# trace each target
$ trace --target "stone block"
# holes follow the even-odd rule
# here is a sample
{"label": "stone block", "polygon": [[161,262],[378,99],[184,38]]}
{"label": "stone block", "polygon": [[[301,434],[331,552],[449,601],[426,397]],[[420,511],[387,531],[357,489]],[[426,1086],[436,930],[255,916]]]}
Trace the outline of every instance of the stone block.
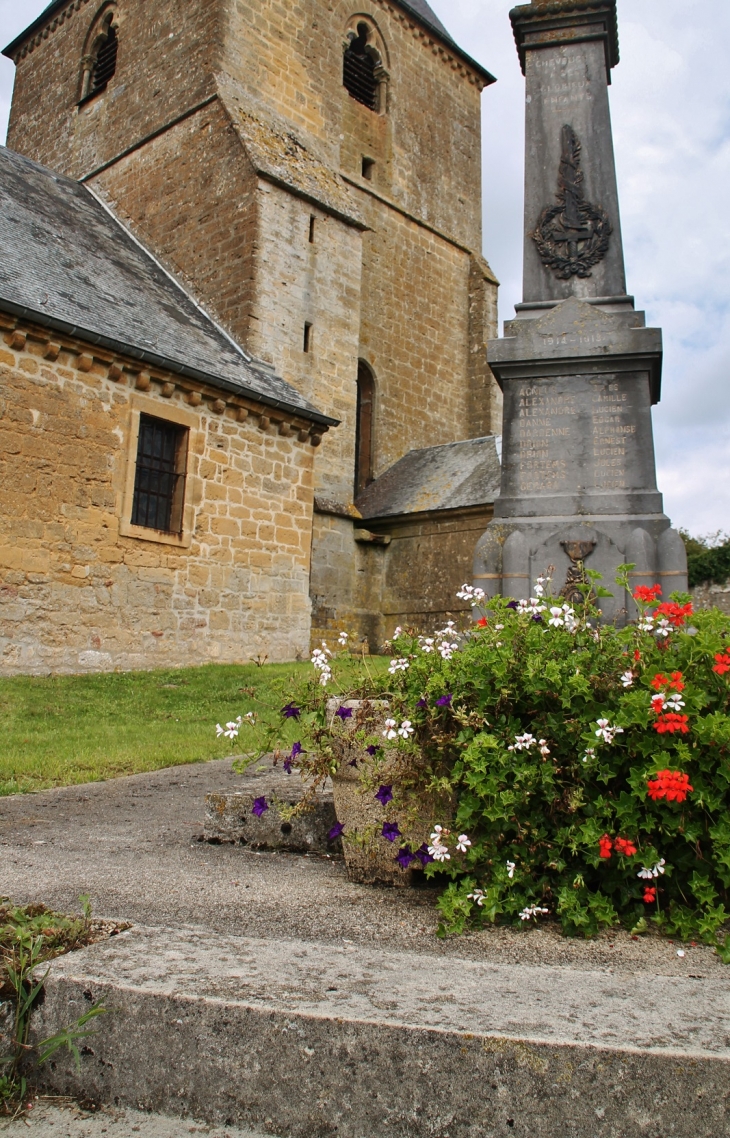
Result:
{"label": "stone block", "polygon": [[[339,853],[342,847],[339,840],[329,841],[327,835],[336,822],[332,785],[328,780],[313,800],[311,809],[291,819],[282,819],[279,806],[293,807],[301,802],[309,787],[294,770],[288,775],[279,763],[275,766],[272,759],[266,759],[249,768],[243,776],[240,787],[227,792],[206,795],[204,838],[210,842],[228,842],[260,849],[279,849],[294,852]],[[259,816],[252,812],[254,801],[264,797],[268,808]]]}

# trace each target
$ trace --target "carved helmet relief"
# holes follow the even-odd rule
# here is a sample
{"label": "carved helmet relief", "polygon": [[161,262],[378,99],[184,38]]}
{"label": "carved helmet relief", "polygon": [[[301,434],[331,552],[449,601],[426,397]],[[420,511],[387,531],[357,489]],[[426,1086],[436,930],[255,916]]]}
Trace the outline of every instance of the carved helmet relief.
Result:
{"label": "carved helmet relief", "polygon": [[563,125],[561,138],[562,148],[558,179],[557,204],[544,208],[532,236],[543,264],[559,278],[567,280],[574,276],[586,278],[591,276],[591,267],[601,261],[607,252],[613,228],[606,211],[586,200],[583,185],[583,172],[581,168],[581,144],[571,125]]}

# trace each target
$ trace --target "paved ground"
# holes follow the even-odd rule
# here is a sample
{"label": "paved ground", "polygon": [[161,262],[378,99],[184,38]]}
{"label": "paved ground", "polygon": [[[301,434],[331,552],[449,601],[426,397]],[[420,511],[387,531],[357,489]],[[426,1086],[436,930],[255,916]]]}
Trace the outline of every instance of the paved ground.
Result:
{"label": "paved ground", "polygon": [[90,893],[96,914],[156,926],[196,926],[235,935],[371,945],[375,941],[385,947],[506,963],[551,964],[592,970],[609,967],[633,972],[647,969],[665,974],[707,976],[724,967],[708,947],[683,945],[684,956],[677,956],[678,945],[653,937],[633,941],[624,933],[605,935],[592,942],[563,938],[555,928],[534,931],[490,930],[443,942],[436,938],[435,892],[430,889],[376,889],[348,883],[341,858],[254,852],[241,847],[209,845],[198,840],[203,828],[204,793],[241,787],[241,778],[233,773],[231,758],[60,790],[0,798],[0,893],[21,902],[42,901],[62,910],[77,909],[79,893]]}
{"label": "paved ground", "polygon": [[72,1102],[38,1099],[30,1111],[8,1125],[0,1118],[0,1133],[7,1133],[10,1138],[21,1138],[22,1134],[34,1138],[99,1138],[105,1134],[112,1138],[174,1138],[186,1138],[190,1135],[199,1135],[208,1138],[261,1138],[261,1134],[229,1128],[216,1128],[192,1121],[173,1119],[165,1116],[115,1108],[104,1108],[91,1112],[82,1109]]}

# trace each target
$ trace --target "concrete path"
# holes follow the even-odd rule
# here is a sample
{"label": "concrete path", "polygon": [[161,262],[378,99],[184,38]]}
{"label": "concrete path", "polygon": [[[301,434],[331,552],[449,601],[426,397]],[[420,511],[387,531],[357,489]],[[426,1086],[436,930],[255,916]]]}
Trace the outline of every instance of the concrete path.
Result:
{"label": "concrete path", "polygon": [[155,926],[197,926],[228,934],[369,945],[504,963],[551,964],[580,969],[613,968],[670,975],[730,976],[712,950],[649,937],[633,941],[624,932],[603,935],[590,942],[562,937],[556,928],[525,930],[493,929],[444,941],[435,936],[438,920],[433,889],[379,889],[349,884],[341,858],[250,851],[244,847],[206,844],[197,840],[203,830],[205,793],[241,788],[242,779],[232,773],[231,758],[42,793],[0,798],[0,893],[21,902],[42,901],[61,910],[78,910],[78,894],[90,893],[95,914]]}

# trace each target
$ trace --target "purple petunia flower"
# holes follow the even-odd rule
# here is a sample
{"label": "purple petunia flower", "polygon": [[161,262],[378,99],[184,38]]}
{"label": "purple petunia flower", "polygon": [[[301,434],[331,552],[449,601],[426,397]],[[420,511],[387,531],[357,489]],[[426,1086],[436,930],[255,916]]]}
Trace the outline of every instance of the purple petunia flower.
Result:
{"label": "purple petunia flower", "polygon": [[392,790],[392,786],[381,785],[378,791],[375,795],[375,798],[380,801],[383,806],[384,806],[393,799]]}
{"label": "purple petunia flower", "polygon": [[334,841],[339,838],[343,834],[345,827],[343,823],[337,822],[328,833],[327,837],[329,841]]}
{"label": "purple petunia flower", "polygon": [[428,700],[423,696],[416,704],[416,708],[421,709],[425,709],[428,705]]}
{"label": "purple petunia flower", "polygon": [[303,749],[301,742],[297,741],[293,745],[291,753],[285,760],[283,764],[284,771],[291,774],[293,761],[297,758],[299,754],[303,753]]}
{"label": "purple petunia flower", "polygon": [[371,744],[365,749],[366,753],[370,755],[371,757],[375,755],[381,749],[376,745]]}
{"label": "purple petunia flower", "polygon": [[352,708],[340,706],[335,713],[335,715],[343,720],[351,718],[353,713]]}
{"label": "purple petunia flower", "polygon": [[436,701],[437,706],[444,707],[448,707],[451,703],[453,698],[453,694],[446,694],[443,696],[438,698]]}
{"label": "purple petunia flower", "polygon": [[518,602],[516,600],[513,600],[509,601],[506,607],[513,610],[517,610],[518,606]]}
{"label": "purple petunia flower", "polygon": [[292,718],[299,719],[301,713],[301,709],[291,702],[281,709],[281,714],[286,718]]}
{"label": "purple petunia flower", "polygon": [[531,620],[542,623],[542,618],[540,614],[538,613],[534,613]]}
{"label": "purple petunia flower", "polygon": [[393,822],[384,822],[382,829],[382,836],[391,842],[402,836],[397,823]]}
{"label": "purple petunia flower", "polygon": [[264,795],[255,799],[252,808],[252,813],[258,817],[261,817],[269,808],[269,806]]}
{"label": "purple petunia flower", "polygon": [[402,847],[398,852],[394,860],[404,869],[407,869],[413,861],[417,860],[416,854],[412,853],[409,847]]}
{"label": "purple petunia flower", "polygon": [[423,867],[424,866],[435,859],[432,856],[428,851],[428,845],[424,842],[419,849],[415,851],[414,856],[420,861]]}
{"label": "purple petunia flower", "polygon": [[348,762],[348,765],[355,768],[358,768],[358,762],[356,758],[354,758]]}

